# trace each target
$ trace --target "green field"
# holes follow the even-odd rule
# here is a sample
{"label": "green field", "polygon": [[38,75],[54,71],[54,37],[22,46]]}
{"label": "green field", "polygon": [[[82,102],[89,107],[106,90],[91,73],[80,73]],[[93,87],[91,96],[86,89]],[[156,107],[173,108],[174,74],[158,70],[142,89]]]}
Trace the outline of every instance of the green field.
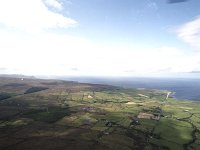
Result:
{"label": "green field", "polygon": [[0,149],[3,150],[47,150],[99,150],[103,149],[114,150],[168,150],[200,150],[200,103],[189,101],[178,101],[172,98],[166,99],[168,91],[152,90],[125,89],[118,87],[94,84],[87,84],[55,80],[27,79],[22,80],[13,78],[0,78]]}

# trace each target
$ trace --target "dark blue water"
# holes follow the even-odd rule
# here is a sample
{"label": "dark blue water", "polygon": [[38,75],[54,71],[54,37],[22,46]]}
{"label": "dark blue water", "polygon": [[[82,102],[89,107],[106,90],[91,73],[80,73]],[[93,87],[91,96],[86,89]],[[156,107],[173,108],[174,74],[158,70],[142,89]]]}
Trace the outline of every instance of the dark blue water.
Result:
{"label": "dark blue water", "polygon": [[67,78],[62,78],[62,79],[88,83],[93,83],[106,84],[124,87],[127,88],[140,88],[153,89],[168,90],[174,92],[175,92],[174,97],[177,99],[183,100],[187,100],[200,101],[200,79],[190,79],[166,78],[104,78],[84,77],[69,77]]}

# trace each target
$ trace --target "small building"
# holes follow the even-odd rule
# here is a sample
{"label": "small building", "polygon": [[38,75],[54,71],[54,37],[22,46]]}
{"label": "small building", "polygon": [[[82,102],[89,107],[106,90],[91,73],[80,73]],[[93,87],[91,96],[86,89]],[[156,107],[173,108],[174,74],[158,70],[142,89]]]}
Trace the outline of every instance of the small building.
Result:
{"label": "small building", "polygon": [[89,98],[87,99],[91,99],[94,98],[90,95],[86,96]]}
{"label": "small building", "polygon": [[142,119],[149,119],[156,120],[160,120],[160,115],[155,115],[153,114],[140,112],[137,117],[137,118]]}

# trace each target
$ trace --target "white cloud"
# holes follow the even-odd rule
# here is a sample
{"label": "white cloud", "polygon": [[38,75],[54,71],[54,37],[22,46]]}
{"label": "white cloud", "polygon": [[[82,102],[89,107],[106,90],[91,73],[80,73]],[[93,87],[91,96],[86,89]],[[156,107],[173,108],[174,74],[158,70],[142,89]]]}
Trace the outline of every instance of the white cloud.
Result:
{"label": "white cloud", "polygon": [[[140,74],[147,75],[153,73],[168,72],[189,72],[200,69],[200,63],[199,65],[200,55],[190,56],[184,54],[182,50],[176,48],[168,47],[155,48],[139,50],[129,47],[108,46],[94,44],[87,40],[82,38],[65,35],[61,35],[54,33],[40,33],[33,36],[25,36],[16,32],[10,32],[0,30],[0,42],[1,40],[0,51],[1,56],[0,63],[0,68],[7,68],[5,72],[12,73],[16,73],[34,75],[109,75],[113,76],[136,75]],[[71,68],[76,68],[76,71],[75,71]]]}
{"label": "white cloud", "polygon": [[7,68],[11,71],[20,73],[33,74],[66,74],[70,73],[71,68],[79,67],[84,69],[85,65],[89,64],[89,61],[94,61],[94,58],[88,59],[88,55],[91,51],[92,48],[90,43],[86,40],[81,38],[64,35],[59,35],[55,33],[41,33],[29,36],[24,36],[24,35],[12,32],[12,33],[0,30],[0,42],[1,40],[0,51],[1,56],[0,63],[0,68]]}
{"label": "white cloud", "polygon": [[62,4],[57,1],[59,0],[44,0],[44,1],[47,5],[52,7],[58,10],[62,10],[63,8]]}
{"label": "white cloud", "polygon": [[[129,75],[134,75],[139,73],[147,75],[151,73],[158,73],[161,71],[166,70],[169,72],[189,72],[194,70],[200,68],[200,64],[198,64],[200,57],[198,56],[187,56],[179,49],[167,47],[153,49],[137,50],[129,49],[127,48],[107,47],[95,45],[84,39],[65,35],[59,35],[50,33],[48,34],[41,34],[37,36],[25,39],[21,36],[11,34],[11,35],[4,36],[5,34],[0,33],[0,40],[4,43],[0,45],[0,50],[2,57],[0,60],[0,68],[9,68],[13,72],[31,74],[61,75],[112,75],[116,76]],[[135,70],[135,72],[125,72],[128,70]],[[76,72],[70,68],[77,68]]]}
{"label": "white cloud", "polygon": [[65,17],[61,14],[53,12],[47,9],[49,8],[44,4],[43,0],[0,0],[0,23],[6,25],[6,26],[15,28],[24,31],[32,33],[40,31],[44,29],[55,28],[59,27],[62,28],[73,26],[76,24],[76,21],[70,18]]}
{"label": "white cloud", "polygon": [[179,28],[176,32],[177,32],[179,38],[180,38],[185,42],[196,48],[198,48],[200,51],[200,17],[199,17],[195,19],[189,22],[188,22],[180,27]]}
{"label": "white cloud", "polygon": [[[6,68],[6,73],[14,73],[37,74],[51,74],[66,73],[65,68],[60,69],[59,65],[64,63],[62,62],[68,57],[66,62],[65,60],[66,68],[69,66],[74,66],[74,60],[72,59],[74,55],[74,51],[82,47],[75,45],[77,44],[81,46],[87,45],[87,42],[83,39],[77,37],[73,37],[65,35],[54,34],[49,31],[44,29],[55,28],[65,28],[76,25],[76,21],[70,18],[68,18],[59,13],[51,12],[45,4],[43,0],[0,0],[0,42],[1,40],[0,49],[1,58],[0,61],[0,68]],[[58,8],[62,7],[53,1],[49,1],[49,4],[53,5]]]}

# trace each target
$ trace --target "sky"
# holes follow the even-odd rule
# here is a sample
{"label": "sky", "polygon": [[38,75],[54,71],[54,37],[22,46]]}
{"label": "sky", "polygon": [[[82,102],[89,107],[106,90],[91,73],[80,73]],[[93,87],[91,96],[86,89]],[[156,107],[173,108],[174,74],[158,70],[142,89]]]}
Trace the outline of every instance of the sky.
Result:
{"label": "sky", "polygon": [[48,75],[65,76],[177,76],[185,74],[188,76],[199,75],[200,70],[200,1],[194,0],[189,0],[185,2],[175,3],[168,3],[168,0],[0,0],[0,74]]}

